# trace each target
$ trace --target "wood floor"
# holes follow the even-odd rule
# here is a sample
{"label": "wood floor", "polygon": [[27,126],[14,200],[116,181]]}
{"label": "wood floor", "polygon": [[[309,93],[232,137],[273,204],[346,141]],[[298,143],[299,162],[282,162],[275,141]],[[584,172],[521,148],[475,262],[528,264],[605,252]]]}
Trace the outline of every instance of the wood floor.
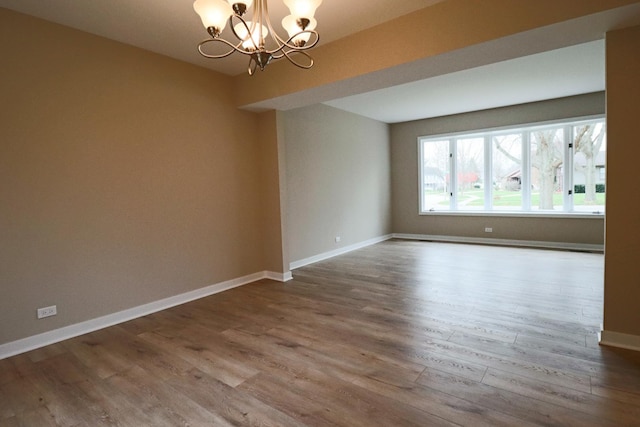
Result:
{"label": "wood floor", "polygon": [[285,284],[265,280],[113,327],[0,361],[0,426],[102,426],[197,426],[224,425],[289,426],[439,426],[443,425],[494,426],[640,426],[640,357],[635,353],[598,346],[596,334],[601,324],[603,256],[595,254],[407,241],[389,241],[293,271],[295,279]]}

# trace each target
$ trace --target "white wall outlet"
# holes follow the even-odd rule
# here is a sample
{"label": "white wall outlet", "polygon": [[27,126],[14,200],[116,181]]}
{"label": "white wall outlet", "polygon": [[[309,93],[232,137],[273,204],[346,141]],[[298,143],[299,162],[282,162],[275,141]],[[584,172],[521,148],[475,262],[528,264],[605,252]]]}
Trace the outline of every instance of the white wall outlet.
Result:
{"label": "white wall outlet", "polygon": [[485,227],[484,231],[487,233],[492,233],[493,231],[492,227]]}
{"label": "white wall outlet", "polygon": [[57,307],[58,306],[55,305],[51,306],[37,309],[37,318],[39,319],[56,315],[57,313]]}
{"label": "white wall outlet", "polygon": [[341,237],[340,236],[336,236],[335,239],[335,243],[339,243],[341,241]]}

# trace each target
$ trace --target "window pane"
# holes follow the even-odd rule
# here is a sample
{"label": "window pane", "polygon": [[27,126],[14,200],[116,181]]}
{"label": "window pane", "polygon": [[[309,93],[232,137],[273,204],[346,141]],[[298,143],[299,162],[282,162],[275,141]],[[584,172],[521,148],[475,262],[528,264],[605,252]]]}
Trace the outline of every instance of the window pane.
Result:
{"label": "window pane", "polygon": [[492,139],[492,172],[493,180],[492,201],[494,210],[522,210],[522,138],[520,133],[495,136]]}
{"label": "window pane", "polygon": [[573,178],[574,190],[573,203],[575,211],[588,212],[604,212],[605,206],[605,172],[606,150],[606,134],[603,120],[573,127],[574,155],[574,163]]}
{"label": "window pane", "polygon": [[531,149],[530,153],[531,165],[531,206],[532,210],[563,210],[563,166],[564,132],[562,128],[554,128],[531,132],[530,137]]}
{"label": "window pane", "polygon": [[450,208],[449,181],[450,172],[449,161],[449,140],[441,140],[437,141],[422,141],[423,167],[422,174],[422,191],[423,193],[421,211],[447,210]]}
{"label": "window pane", "polygon": [[457,202],[459,210],[482,210],[485,208],[484,203],[484,137],[475,137],[477,138],[457,139],[457,146],[456,164],[457,184]]}

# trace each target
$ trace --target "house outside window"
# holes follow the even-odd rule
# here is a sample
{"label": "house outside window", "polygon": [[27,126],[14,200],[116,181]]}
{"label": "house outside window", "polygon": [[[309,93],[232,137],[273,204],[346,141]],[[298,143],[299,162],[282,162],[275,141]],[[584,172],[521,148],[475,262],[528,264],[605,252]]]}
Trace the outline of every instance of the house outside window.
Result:
{"label": "house outside window", "polygon": [[604,118],[585,120],[577,120],[545,125],[533,125],[433,137],[419,137],[418,142],[420,165],[420,213],[475,212],[489,213],[493,212],[539,214],[588,214],[603,215],[605,206],[606,134]]}

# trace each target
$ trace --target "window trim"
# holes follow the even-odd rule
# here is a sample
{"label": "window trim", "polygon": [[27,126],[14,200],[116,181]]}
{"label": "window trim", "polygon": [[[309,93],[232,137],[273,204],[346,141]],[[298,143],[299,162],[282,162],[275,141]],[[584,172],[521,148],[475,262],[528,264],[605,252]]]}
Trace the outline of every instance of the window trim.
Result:
{"label": "window trim", "polygon": [[[572,205],[572,199],[568,197],[563,197],[562,211],[544,211],[530,210],[531,195],[528,187],[523,184],[523,205],[522,210],[457,210],[457,191],[451,196],[453,209],[423,211],[424,199],[423,187],[424,183],[423,162],[424,157],[423,142],[431,140],[446,139],[450,140],[450,153],[456,153],[456,141],[462,137],[466,138],[481,137],[485,138],[484,147],[484,176],[491,176],[492,170],[492,160],[490,142],[493,134],[506,133],[510,131],[517,130],[523,134],[522,154],[522,161],[523,175],[530,176],[530,145],[529,136],[535,129],[563,125],[565,142],[564,147],[564,158],[568,159],[572,150],[567,142],[571,140],[572,134],[571,127],[578,125],[582,122],[604,120],[606,127],[606,114],[601,114],[565,118],[543,121],[508,125],[504,126],[419,136],[417,140],[418,150],[418,215],[423,216],[474,216],[556,218],[571,219],[601,219],[605,218],[605,212],[593,211],[594,212],[569,210]],[[455,184],[456,178],[455,170],[456,158],[450,154],[449,165],[450,181],[450,188],[457,188]],[[563,192],[564,196],[573,184],[573,173],[567,173],[563,178]],[[490,186],[484,185],[484,198],[493,209]]]}

